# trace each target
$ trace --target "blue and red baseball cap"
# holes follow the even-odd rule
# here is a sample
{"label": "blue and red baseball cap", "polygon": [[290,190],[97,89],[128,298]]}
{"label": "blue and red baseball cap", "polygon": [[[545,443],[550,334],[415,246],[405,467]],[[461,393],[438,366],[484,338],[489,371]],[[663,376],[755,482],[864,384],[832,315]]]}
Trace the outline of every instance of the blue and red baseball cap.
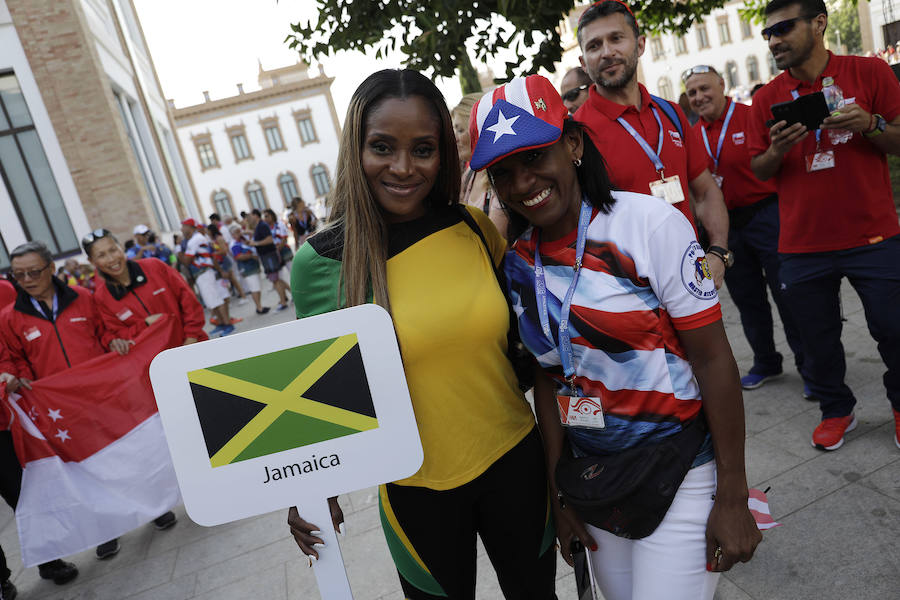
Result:
{"label": "blue and red baseball cap", "polygon": [[471,112],[469,125],[472,154],[469,167],[475,171],[488,167],[510,155],[525,150],[549,146],[560,139],[564,122],[568,112],[559,94],[551,82],[540,74],[515,78],[506,84],[484,95]]}

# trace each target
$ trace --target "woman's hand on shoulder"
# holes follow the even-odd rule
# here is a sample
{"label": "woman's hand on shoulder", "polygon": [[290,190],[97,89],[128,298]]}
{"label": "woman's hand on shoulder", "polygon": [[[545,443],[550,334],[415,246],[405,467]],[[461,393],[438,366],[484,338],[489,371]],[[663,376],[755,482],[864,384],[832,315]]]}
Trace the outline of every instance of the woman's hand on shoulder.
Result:
{"label": "woman's hand on shoulder", "polygon": [[758,544],[762,541],[762,535],[748,507],[746,497],[727,498],[717,494],[708,519],[706,534],[707,547],[706,552],[708,570],[714,572],[728,571],[737,562],[748,562],[752,557]]}
{"label": "woman's hand on shoulder", "polygon": [[[304,520],[299,514],[297,507],[290,507],[287,520],[291,533],[300,549],[309,559],[309,567],[318,559],[317,548],[322,548],[325,544],[319,527]],[[328,499],[334,530],[343,535],[344,529],[344,516],[335,496]]]}

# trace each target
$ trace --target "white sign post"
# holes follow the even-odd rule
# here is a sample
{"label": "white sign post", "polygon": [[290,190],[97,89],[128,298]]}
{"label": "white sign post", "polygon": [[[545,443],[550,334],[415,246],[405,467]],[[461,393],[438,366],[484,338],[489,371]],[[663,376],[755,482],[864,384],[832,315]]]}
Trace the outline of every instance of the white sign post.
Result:
{"label": "white sign post", "polygon": [[197,524],[212,526],[296,505],[302,518],[320,527],[325,544],[314,570],[323,599],[340,600],[352,598],[327,503],[329,497],[407,477],[421,467],[423,453],[392,322],[385,309],[368,304],[163,352],[151,363],[150,376],[187,513]]}

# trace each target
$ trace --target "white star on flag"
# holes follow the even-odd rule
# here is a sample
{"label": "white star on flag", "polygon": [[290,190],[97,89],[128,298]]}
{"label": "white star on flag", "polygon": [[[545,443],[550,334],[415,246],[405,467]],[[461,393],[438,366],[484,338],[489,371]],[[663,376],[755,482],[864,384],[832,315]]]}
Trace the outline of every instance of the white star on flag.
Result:
{"label": "white star on flag", "polygon": [[48,417],[52,419],[55,422],[59,419],[63,418],[61,414],[61,410],[59,409],[49,409],[48,412]]}
{"label": "white star on flag", "polygon": [[54,436],[58,438],[63,442],[72,438],[68,435],[68,430],[64,430],[58,429],[58,433]]}
{"label": "white star on flag", "polygon": [[502,110],[498,109],[498,121],[493,125],[488,127],[487,130],[495,133],[494,142],[495,143],[504,135],[508,134],[513,135],[517,135],[512,126],[519,117],[518,115],[512,118],[508,119],[503,115]]}

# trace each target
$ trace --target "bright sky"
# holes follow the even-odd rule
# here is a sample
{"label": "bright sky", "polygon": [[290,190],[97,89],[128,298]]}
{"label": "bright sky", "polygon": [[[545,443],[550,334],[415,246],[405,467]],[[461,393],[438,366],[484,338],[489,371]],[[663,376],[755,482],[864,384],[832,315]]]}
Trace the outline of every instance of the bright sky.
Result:
{"label": "bright sky", "polygon": [[[243,83],[245,92],[259,89],[257,78],[260,60],[266,70],[296,63],[299,55],[287,47],[283,40],[290,32],[289,24],[300,21],[306,22],[315,15],[314,3],[308,0],[174,0],[133,0],[165,95],[174,100],[178,108],[203,102],[202,91],[209,91],[212,100],[237,94],[236,83]],[[345,52],[322,59],[326,75],[335,77],[331,90],[341,122],[343,122],[349,100],[356,87],[371,73],[382,68],[401,67],[402,56],[398,53],[387,60],[376,61],[373,50],[370,56]],[[452,108],[462,95],[458,83],[454,78],[436,81]],[[315,63],[311,74],[317,73]]]}

